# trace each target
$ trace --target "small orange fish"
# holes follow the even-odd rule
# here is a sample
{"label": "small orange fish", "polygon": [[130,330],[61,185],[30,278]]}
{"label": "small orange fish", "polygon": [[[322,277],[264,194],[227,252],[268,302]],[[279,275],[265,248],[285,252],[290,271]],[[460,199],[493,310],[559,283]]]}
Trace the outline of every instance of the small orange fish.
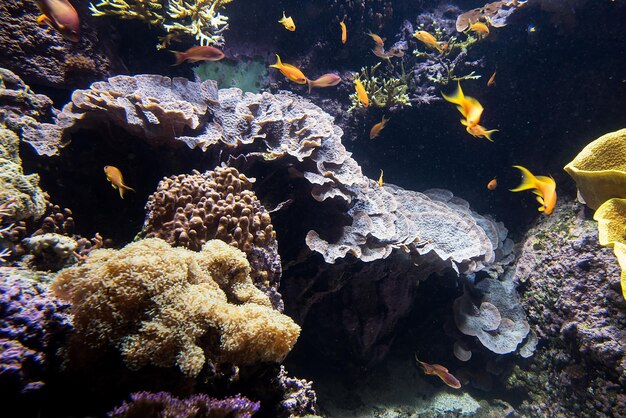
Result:
{"label": "small orange fish", "polygon": [[347,30],[346,26],[344,22],[345,20],[345,15],[344,17],[340,23],[341,31],[341,40],[342,44],[345,44],[347,40]]}
{"label": "small orange fish", "polygon": [[496,189],[498,184],[497,182],[497,178],[495,176],[487,185],[488,190],[492,191]]}
{"label": "small orange fish", "polygon": [[517,192],[527,190],[533,190],[537,200],[542,205],[537,209],[547,215],[552,213],[556,204],[557,199],[556,188],[556,182],[552,177],[542,176],[534,176],[529,170],[522,166],[513,166],[522,172],[522,182],[516,189],[509,189],[513,192]]}
{"label": "small orange fish", "polygon": [[466,118],[460,122],[469,128],[478,125],[483,111],[484,110],[481,104],[475,99],[469,96],[465,96],[460,85],[459,81],[457,89],[451,96],[442,93],[443,98],[447,101],[457,105],[457,108],[461,114]]}
{"label": "small orange fish", "polygon": [[[485,130],[487,129],[482,126],[477,124],[477,125],[472,126],[466,125],[466,131],[472,135],[473,136],[478,138],[483,137],[492,142],[491,136],[493,133],[498,131],[497,129],[489,130]],[[463,124],[465,124],[465,121],[462,121]]]}
{"label": "small orange fish", "polygon": [[301,70],[294,66],[289,64],[283,64],[278,54],[276,54],[277,62],[269,67],[276,68],[286,77],[290,80],[295,82],[299,84],[307,84],[307,77],[303,74]]}
{"label": "small orange fish", "polygon": [[335,74],[330,73],[321,76],[315,80],[307,79],[309,90],[310,95],[312,88],[321,88],[335,86],[339,84],[342,81],[340,76]]}
{"label": "small orange fish", "polygon": [[497,70],[494,70],[493,74],[492,74],[487,83],[487,86],[490,87],[494,85],[495,85],[495,79]]}
{"label": "small orange fish", "polygon": [[380,35],[375,34],[370,31],[370,32],[367,33],[368,37],[369,35],[378,47],[383,48],[384,46],[384,39],[379,36]]}
{"label": "small orange fish", "polygon": [[80,21],[77,12],[68,0],[35,0],[36,4],[42,13],[37,19],[38,25],[47,25],[58,31],[64,38],[73,42],[78,42],[80,39]]}
{"label": "small orange fish", "polygon": [[412,35],[417,39],[423,43],[429,48],[436,49],[439,53],[443,52],[439,44],[434,36],[428,32],[423,30],[421,31],[417,31]]}
{"label": "small orange fish", "polygon": [[378,183],[377,181],[379,187],[382,187],[384,183],[383,180],[383,171],[381,168],[380,173],[380,175],[378,181]]}
{"label": "small orange fish", "polygon": [[120,197],[123,199],[124,197],[124,191],[129,190],[135,192],[135,190],[125,185],[121,171],[116,167],[108,165],[104,167],[104,171],[107,179],[111,184],[113,188],[119,190]]}
{"label": "small orange fish", "polygon": [[418,359],[417,355],[415,355],[415,360],[422,366],[423,370],[426,375],[436,375],[446,384],[451,387],[455,389],[460,389],[461,385],[460,381],[448,371],[448,369],[441,365],[437,364],[430,364],[423,362]]}
{"label": "small orange fish", "polygon": [[383,116],[381,122],[377,123],[371,128],[369,136],[371,140],[378,136],[389,120],[389,119]]}
{"label": "small orange fish", "polygon": [[283,10],[283,17],[277,22],[282,24],[288,31],[292,31],[292,32],[296,30],[296,27],[292,17],[287,17],[286,18],[285,13]]}
{"label": "small orange fish", "polygon": [[359,78],[355,78],[355,88],[359,102],[365,107],[369,107],[369,99],[366,91],[362,83]]}
{"label": "small orange fish", "polygon": [[218,61],[224,58],[224,53],[220,50],[214,47],[210,46],[196,46],[189,48],[186,52],[173,51],[169,51],[175,54],[176,62],[174,66],[182,64],[184,61],[188,61],[192,63],[203,61]]}
{"label": "small orange fish", "polygon": [[468,29],[468,31],[472,31],[476,33],[478,37],[482,39],[489,35],[490,31],[487,25],[481,22],[474,22],[476,23],[472,23]]}

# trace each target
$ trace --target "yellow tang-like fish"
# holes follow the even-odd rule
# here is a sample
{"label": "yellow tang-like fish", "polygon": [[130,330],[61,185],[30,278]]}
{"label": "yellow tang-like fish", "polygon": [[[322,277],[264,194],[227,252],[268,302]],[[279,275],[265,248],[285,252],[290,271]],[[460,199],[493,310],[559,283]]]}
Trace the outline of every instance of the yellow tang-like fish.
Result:
{"label": "yellow tang-like fish", "polygon": [[80,39],[80,22],[79,17],[76,11],[69,1],[65,0],[35,0],[36,3],[42,14],[37,19],[37,23],[41,25],[47,25],[57,30],[64,38],[73,42],[78,42]]}
{"label": "yellow tang-like fish", "polygon": [[412,35],[417,39],[423,43],[429,48],[436,49],[439,53],[443,52],[439,44],[434,36],[428,32],[423,30],[421,31],[417,31]]}
{"label": "yellow tang-like fish", "polygon": [[294,66],[289,64],[283,64],[278,54],[276,54],[277,62],[269,67],[276,68],[286,77],[290,80],[295,82],[299,84],[307,84],[307,77],[303,74],[301,70]]}
{"label": "yellow tang-like fish", "polygon": [[291,16],[286,18],[284,10],[283,12],[283,17],[277,22],[282,24],[287,30],[292,31],[292,32],[296,30],[296,27],[294,22]]}
{"label": "yellow tang-like fish", "polygon": [[533,190],[533,193],[537,195],[537,201],[542,205],[537,209],[547,215],[552,213],[556,204],[557,199],[556,188],[556,182],[552,177],[542,176],[534,176],[529,170],[522,166],[512,166],[522,171],[522,183],[516,188],[509,190],[513,192],[517,192],[527,190]]}
{"label": "yellow tang-like fish", "polygon": [[468,31],[472,31],[476,33],[479,38],[483,38],[487,36],[490,32],[488,26],[485,24],[481,22],[474,22],[476,23],[472,23],[468,29]]}
{"label": "yellow tang-like fish", "polygon": [[457,105],[457,108],[466,120],[461,122],[469,128],[478,125],[483,111],[483,106],[475,99],[469,96],[465,96],[460,85],[459,81],[457,89],[451,96],[442,93],[443,98],[447,101]]}
{"label": "yellow tang-like fish", "polygon": [[366,91],[360,79],[359,78],[355,78],[355,88],[359,102],[365,107],[369,107],[369,99]]}
{"label": "yellow tang-like fish", "polygon": [[104,171],[107,179],[111,184],[113,188],[119,190],[120,197],[123,199],[124,197],[124,193],[126,190],[135,191],[135,190],[125,185],[121,171],[116,167],[108,165],[104,167]]}
{"label": "yellow tang-like fish", "polygon": [[345,15],[343,19],[340,23],[341,31],[341,40],[342,44],[345,44],[347,40],[347,30],[344,20],[345,22]]}

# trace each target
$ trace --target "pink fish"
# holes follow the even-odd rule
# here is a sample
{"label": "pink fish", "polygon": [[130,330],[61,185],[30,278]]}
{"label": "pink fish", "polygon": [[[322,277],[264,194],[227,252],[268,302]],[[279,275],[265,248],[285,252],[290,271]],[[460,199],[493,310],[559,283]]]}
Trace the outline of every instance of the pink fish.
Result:
{"label": "pink fish", "polygon": [[203,61],[218,61],[224,58],[224,53],[220,50],[214,47],[208,46],[195,46],[190,48],[186,52],[170,51],[176,55],[176,63],[173,65],[179,65],[185,61],[188,61],[192,63]]}
{"label": "pink fish", "polygon": [[340,76],[335,74],[330,73],[321,76],[315,80],[307,79],[309,90],[309,94],[312,88],[316,87],[319,88],[335,86],[342,81]]}
{"label": "pink fish", "polygon": [[441,365],[437,364],[430,364],[423,362],[418,359],[417,355],[414,356],[416,360],[422,367],[426,375],[436,375],[445,383],[449,386],[453,388],[457,389],[461,387],[461,383],[456,377],[449,373],[448,369]]}

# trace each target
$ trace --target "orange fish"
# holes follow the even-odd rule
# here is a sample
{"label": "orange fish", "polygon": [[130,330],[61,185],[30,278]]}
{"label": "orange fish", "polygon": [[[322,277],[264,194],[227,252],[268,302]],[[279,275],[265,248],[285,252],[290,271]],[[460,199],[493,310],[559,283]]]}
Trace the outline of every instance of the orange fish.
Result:
{"label": "orange fish", "polygon": [[35,0],[36,3],[42,14],[37,19],[37,23],[41,25],[47,25],[58,31],[64,38],[73,42],[78,42],[80,39],[80,22],[79,17],[76,11],[69,1],[65,0]]}
{"label": "orange fish", "polygon": [[484,110],[481,104],[475,99],[469,96],[465,96],[461,88],[459,81],[458,86],[456,91],[451,96],[447,96],[446,94],[442,93],[443,98],[447,101],[456,104],[459,111],[466,120],[461,122],[469,128],[476,126],[479,122],[483,111]]}
{"label": "orange fish", "polygon": [[369,136],[371,140],[372,139],[373,139],[379,135],[379,134],[386,125],[389,120],[389,119],[383,116],[381,122],[377,123],[371,128]]}
{"label": "orange fish", "polygon": [[370,36],[378,47],[383,48],[384,46],[384,39],[379,36],[380,35],[375,34],[370,31],[370,32],[367,33],[368,36]]}
{"label": "orange fish", "polygon": [[488,190],[492,191],[496,189],[498,184],[497,182],[497,178],[495,176],[487,185]]}
{"label": "orange fish", "polygon": [[192,63],[203,61],[218,61],[224,58],[224,53],[220,50],[214,47],[210,46],[196,46],[189,48],[186,52],[173,51],[169,51],[175,54],[176,62],[174,66],[182,64],[184,61],[188,61]]}
{"label": "orange fish", "polygon": [[422,366],[423,370],[426,375],[437,375],[444,383],[453,388],[457,389],[461,387],[460,381],[448,371],[448,369],[441,365],[437,364],[430,364],[423,362],[418,359],[417,355],[415,355],[415,360]]}
{"label": "orange fish", "polygon": [[476,33],[479,38],[484,38],[489,35],[490,31],[487,25],[481,22],[474,22],[476,23],[472,23],[468,29],[468,31],[472,31]]}
{"label": "orange fish", "polygon": [[113,188],[119,190],[120,197],[123,199],[124,197],[124,193],[126,190],[135,191],[135,190],[125,185],[121,171],[116,167],[108,165],[104,167],[104,171],[107,179],[111,184]]}
{"label": "orange fish", "polygon": [[309,93],[311,93],[311,89],[316,87],[321,88],[335,86],[342,81],[340,76],[335,74],[329,73],[322,76],[314,80],[307,79],[309,89]]}
{"label": "orange fish", "polygon": [[277,62],[269,67],[276,68],[286,77],[290,80],[295,82],[299,84],[307,84],[307,77],[303,74],[301,70],[294,66],[289,64],[283,64],[278,54],[276,54]]}
{"label": "orange fish", "polygon": [[497,70],[494,70],[493,74],[492,74],[487,83],[487,86],[490,87],[494,85],[495,85],[495,79]]}
{"label": "orange fish", "polygon": [[537,200],[542,205],[537,209],[547,215],[552,213],[556,204],[557,199],[556,188],[556,182],[552,177],[542,176],[534,176],[527,168],[520,166],[513,166],[522,172],[522,182],[516,189],[509,189],[513,192],[517,192],[527,190],[533,190]]}
{"label": "orange fish", "polygon": [[[477,124],[477,125],[472,126],[466,125],[466,131],[472,135],[473,136],[478,138],[483,137],[492,142],[491,136],[493,133],[498,131],[497,129],[489,130],[485,130],[487,129],[482,126]],[[465,123],[467,122],[462,120],[462,124],[467,124]]]}
{"label": "orange fish", "polygon": [[377,181],[379,187],[382,187],[384,183],[383,180],[383,171],[381,168],[380,173],[380,175],[378,181],[378,183]]}
{"label": "orange fish", "polygon": [[341,40],[342,44],[345,44],[347,40],[347,30],[346,26],[344,22],[345,20],[345,15],[344,17],[340,23],[341,31]]}
{"label": "orange fish", "polygon": [[384,59],[389,59],[392,57],[403,57],[404,55],[404,50],[400,49],[401,48],[391,47],[386,53],[384,50],[383,46],[379,45],[376,45],[372,51],[377,57]]}
{"label": "orange fish", "polygon": [[366,91],[362,83],[359,78],[355,78],[355,88],[359,102],[365,107],[369,107],[369,99]]}
{"label": "orange fish", "polygon": [[417,31],[412,35],[420,41],[430,48],[435,49],[440,53],[444,52],[443,51],[440,46],[436,39],[433,35],[426,31]]}

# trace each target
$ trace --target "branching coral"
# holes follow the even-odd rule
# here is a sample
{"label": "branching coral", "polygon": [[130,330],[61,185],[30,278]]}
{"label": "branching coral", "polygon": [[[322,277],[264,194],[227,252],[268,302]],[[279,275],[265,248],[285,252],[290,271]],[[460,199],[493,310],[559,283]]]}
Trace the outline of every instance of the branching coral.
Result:
{"label": "branching coral", "polygon": [[163,0],[110,0],[103,0],[99,3],[89,5],[93,16],[116,16],[123,19],[138,19],[153,25],[160,26],[170,34],[163,38],[163,42],[157,48],[164,48],[173,40],[186,35],[194,38],[202,45],[220,45],[224,44],[223,32],[228,29],[228,18],[217,11],[233,0],[168,0],[165,8]]}
{"label": "branching coral", "polygon": [[[407,92],[409,88],[410,79],[405,73],[403,64],[401,61],[399,72],[391,61],[387,61],[387,67],[379,72],[380,76],[375,76],[381,64],[380,62],[369,68],[363,67],[360,74],[356,76],[361,80],[369,98],[371,106],[382,108],[391,108],[396,107],[411,106]],[[350,112],[356,108],[363,107],[355,92],[350,95],[352,106],[347,110]]]}
{"label": "branching coral", "polygon": [[181,248],[172,248],[165,241],[156,238],[141,240],[118,250],[99,250],[92,252],[84,264],[61,271],[51,288],[62,298],[71,302],[77,332],[80,339],[95,347],[111,345],[119,349],[128,366],[135,369],[150,364],[165,367],[178,366],[187,376],[197,376],[207,361],[224,362],[245,365],[261,362],[280,362],[292,348],[301,329],[288,317],[271,308],[271,302],[253,283],[249,275],[250,269],[244,253],[221,241],[215,240],[207,242],[200,253]]}

